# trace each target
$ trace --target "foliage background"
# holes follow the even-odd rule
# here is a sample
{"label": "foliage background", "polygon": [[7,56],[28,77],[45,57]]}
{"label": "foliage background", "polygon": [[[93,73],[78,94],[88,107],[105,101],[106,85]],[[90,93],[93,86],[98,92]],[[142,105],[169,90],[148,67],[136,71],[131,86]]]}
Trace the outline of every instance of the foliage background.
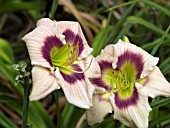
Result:
{"label": "foliage background", "polygon": [[[36,21],[41,18],[45,17],[49,17],[58,21],[66,20],[71,21],[78,21],[81,25],[88,41],[90,45],[94,48],[93,55],[98,55],[102,49],[108,44],[115,43],[125,35],[129,37],[130,41],[151,53],[154,47],[159,47],[159,49],[154,51],[156,56],[160,58],[159,67],[169,82],[170,80],[170,33],[165,34],[165,32],[170,24],[170,1],[166,0],[136,0],[132,1],[122,0],[57,0],[0,0],[0,128],[12,128],[21,127],[22,123],[22,108],[23,90],[21,86],[15,86],[15,79],[16,74],[11,65],[22,60],[28,64],[28,69],[30,72],[31,68],[30,61],[26,47],[21,38],[36,27]],[[62,89],[59,92],[59,106],[61,115],[59,119],[59,114],[55,112],[56,105],[52,93],[40,101],[30,102],[29,107],[28,123],[31,128],[52,128],[56,127],[71,128],[79,127],[86,128],[88,127],[85,117],[85,110],[75,107],[67,102],[63,94]],[[154,100],[149,98],[150,104],[153,110],[150,114],[150,118],[149,127],[159,128],[166,127],[170,127],[170,98],[159,97]],[[92,128],[126,128],[121,122],[113,120],[111,114],[106,116],[104,121],[100,124],[92,126]],[[60,120],[61,124],[57,123],[57,119]],[[164,40],[160,40],[164,37]]]}

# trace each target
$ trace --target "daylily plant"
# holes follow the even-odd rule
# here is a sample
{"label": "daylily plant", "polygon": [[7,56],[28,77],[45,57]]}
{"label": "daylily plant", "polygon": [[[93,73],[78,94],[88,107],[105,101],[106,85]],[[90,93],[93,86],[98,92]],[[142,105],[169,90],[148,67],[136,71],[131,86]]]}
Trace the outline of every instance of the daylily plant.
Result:
{"label": "daylily plant", "polygon": [[164,77],[159,69],[156,65],[160,59],[152,56],[142,49],[133,44],[119,40],[117,44],[113,45],[108,45],[101,53],[101,54],[96,57],[96,59],[100,67],[101,72],[101,76],[97,78],[93,78],[91,81],[96,88],[93,98],[93,105],[87,112],[87,119],[89,124],[92,125],[98,123],[102,121],[106,114],[114,112],[114,119],[117,119],[122,122],[126,125],[130,127],[137,127],[144,128],[148,127],[148,123],[149,113],[151,109],[148,102],[148,96],[153,98],[157,96],[170,96],[170,84]]}
{"label": "daylily plant", "polygon": [[92,48],[89,47],[87,42],[84,36],[79,24],[77,22],[61,21],[59,22],[53,21],[47,18],[43,18],[37,22],[37,26],[34,30],[23,37],[23,39],[26,43],[33,67],[32,71],[33,87],[32,92],[30,96],[30,100],[38,100],[44,97],[53,91],[57,89],[62,88],[67,99],[71,103],[79,107],[84,108],[89,108],[92,104],[92,95],[94,91],[94,86],[90,82],[88,78],[93,78],[99,76],[97,67],[95,66],[97,63],[94,58],[90,53],[92,52]]}

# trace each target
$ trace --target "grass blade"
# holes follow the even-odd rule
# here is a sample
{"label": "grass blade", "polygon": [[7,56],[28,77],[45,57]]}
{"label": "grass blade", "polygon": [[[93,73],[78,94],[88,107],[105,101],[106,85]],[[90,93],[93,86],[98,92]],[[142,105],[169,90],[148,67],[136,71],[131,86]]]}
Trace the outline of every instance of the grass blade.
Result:
{"label": "grass blade", "polygon": [[166,67],[166,64],[167,66],[170,62],[170,57],[169,57],[163,61],[160,65],[159,68],[162,69],[165,67]]}
{"label": "grass blade", "polygon": [[4,127],[5,128],[17,128],[17,126],[10,121],[0,110],[0,125]]}
{"label": "grass blade", "polygon": [[116,6],[114,6],[106,10],[107,11],[111,11],[120,7],[126,6],[140,1],[141,0],[134,0],[132,1],[126,2]]}
{"label": "grass blade", "polygon": [[[106,42],[107,44],[112,43],[116,43],[118,40],[115,41],[114,39],[115,35],[120,34],[118,35],[122,35],[120,33],[120,28],[121,30],[125,28],[127,30],[129,30],[129,26],[127,25],[128,26],[123,26],[123,24],[128,16],[132,13],[133,10],[136,5],[136,3],[135,3],[131,5],[127,10],[121,17],[118,21],[115,26],[116,26],[114,30],[115,31],[111,31],[106,39]],[[120,39],[120,36],[117,36],[118,39]]]}
{"label": "grass blade", "polygon": [[[126,35],[126,34],[132,26],[132,24],[128,23],[127,24],[127,25],[122,28],[119,33],[115,40],[115,42],[116,42],[125,35]],[[148,8],[149,7],[145,7],[142,9],[137,13],[136,12],[136,16],[141,16]]]}
{"label": "grass blade", "polygon": [[59,128],[63,128],[63,117],[62,119],[61,111],[59,107],[59,91],[54,91],[53,95],[54,93],[54,95],[56,107],[57,121],[57,127]]}
{"label": "grass blade", "polygon": [[163,99],[155,101],[155,102],[150,103],[150,105],[152,108],[153,109],[154,109],[165,106],[168,104],[170,104],[170,98],[163,98]]}
{"label": "grass blade", "polygon": [[0,4],[0,14],[3,13],[7,12],[11,12],[23,10],[36,10],[37,8],[37,6],[35,2],[26,2],[18,3],[6,2],[8,3]]}
{"label": "grass blade", "polygon": [[75,107],[71,104],[68,103],[64,108],[63,113],[62,111],[62,116],[64,120],[63,121],[63,126],[64,128],[69,127],[69,124],[71,120],[71,118],[73,114]]}
{"label": "grass blade", "polygon": [[169,114],[162,116],[152,121],[151,122],[149,127],[152,128],[158,124],[159,123],[161,123],[165,121],[170,120],[170,114]]}
{"label": "grass blade", "polygon": [[155,2],[148,0],[142,0],[142,2],[151,7],[153,7],[157,9],[161,12],[165,14],[170,17],[170,10],[168,10],[168,9],[163,7],[160,5],[155,3]]}
{"label": "grass blade", "polygon": [[160,41],[157,42],[152,51],[151,54],[152,55],[154,56],[156,52],[161,45],[164,40],[170,29],[170,25],[169,25],[165,33],[162,37]]}
{"label": "grass blade", "polygon": [[54,16],[57,9],[58,4],[58,0],[53,0],[52,6],[50,14],[50,18],[52,19],[56,19],[55,18]]}
{"label": "grass blade", "polygon": [[105,41],[107,34],[110,29],[110,26],[109,25],[111,20],[112,14],[112,12],[110,12],[108,18],[107,26],[100,31],[100,32],[95,38],[93,42],[92,47],[94,48],[92,54],[95,56],[99,54],[101,50],[106,44],[108,42]]}
{"label": "grass blade", "polygon": [[[163,35],[166,33],[164,30],[163,30],[159,28],[153,24],[139,17],[133,16],[132,16],[128,18],[127,21],[129,23],[137,23],[144,26],[148,28],[154,32],[156,33],[154,34]],[[170,39],[170,35],[168,34],[166,34],[166,36],[169,40]]]}

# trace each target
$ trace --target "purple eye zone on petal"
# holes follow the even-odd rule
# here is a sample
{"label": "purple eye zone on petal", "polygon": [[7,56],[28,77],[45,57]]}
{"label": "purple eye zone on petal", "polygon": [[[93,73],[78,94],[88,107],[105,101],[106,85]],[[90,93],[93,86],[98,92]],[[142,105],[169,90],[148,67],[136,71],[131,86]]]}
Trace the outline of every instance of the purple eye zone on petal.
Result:
{"label": "purple eye zone on petal", "polygon": [[[68,74],[64,74],[61,70],[60,72],[61,74],[65,81],[66,81],[70,84],[74,84],[76,81],[80,81],[85,79],[84,73],[77,73],[73,72],[73,73],[69,75]],[[72,64],[74,65],[71,65],[75,71],[82,72],[82,69],[76,64]]]}
{"label": "purple eye zone on petal", "polygon": [[[103,78],[93,78],[92,81],[92,83],[99,87],[106,89],[108,91],[112,90],[111,89],[109,86],[109,85],[106,84],[102,79]],[[114,69],[112,67],[112,63],[111,63],[107,61],[102,60],[99,62],[98,63],[102,72],[102,74],[104,70],[109,69]]]}
{"label": "purple eye zone on petal", "polygon": [[99,65],[101,70],[102,71],[106,69],[114,69],[112,67],[112,63],[111,63],[107,61],[101,60],[103,61],[98,62]]}
{"label": "purple eye zone on petal", "polygon": [[136,88],[136,86],[133,91],[133,93],[131,97],[127,99],[121,99],[117,93],[115,95],[115,99],[114,97],[115,101],[115,105],[120,109],[126,108],[132,105],[137,105],[139,98],[138,92]]}
{"label": "purple eye zone on petal", "polygon": [[84,48],[83,41],[79,35],[78,34],[74,34],[71,30],[68,29],[64,31],[63,34],[64,36],[65,34],[65,38],[66,42],[72,43],[73,46],[76,46],[78,42],[79,51],[78,56],[81,54]]}
{"label": "purple eye zone on petal", "polygon": [[52,61],[51,60],[50,53],[51,49],[55,47],[59,48],[63,46],[62,42],[59,40],[61,39],[59,39],[55,36],[50,36],[46,38],[44,42],[44,45],[41,50],[43,57],[48,63],[49,61],[49,63],[52,67]]}
{"label": "purple eye zone on petal", "polygon": [[106,89],[108,91],[110,91],[112,89],[109,87],[110,86],[105,83],[104,82],[101,78],[93,78],[92,80],[92,84],[94,84],[99,87]]}
{"label": "purple eye zone on petal", "polygon": [[135,65],[137,72],[136,80],[137,79],[139,79],[141,74],[144,67],[144,63],[143,60],[142,55],[134,53],[130,51],[125,51],[127,52],[123,52],[125,53],[121,55],[118,57],[117,65],[117,69],[120,70],[123,64],[127,61],[129,61]]}

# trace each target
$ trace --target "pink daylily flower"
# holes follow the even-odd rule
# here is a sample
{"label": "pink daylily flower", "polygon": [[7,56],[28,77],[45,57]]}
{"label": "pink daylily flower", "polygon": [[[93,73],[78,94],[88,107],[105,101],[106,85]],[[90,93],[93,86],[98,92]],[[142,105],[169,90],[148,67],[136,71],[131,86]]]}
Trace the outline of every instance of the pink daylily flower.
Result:
{"label": "pink daylily flower", "polygon": [[32,92],[30,96],[30,100],[38,100],[46,96],[53,91],[57,89],[62,88],[67,99],[71,103],[79,107],[84,108],[89,108],[92,104],[92,95],[94,91],[94,86],[90,82],[88,78],[93,78],[99,75],[98,67],[95,67],[97,63],[94,58],[90,53],[92,52],[92,48],[89,47],[87,42],[84,36],[80,26],[78,22],[61,21],[59,22],[53,21],[47,18],[43,18],[37,22],[37,26],[34,30],[23,37],[23,39],[26,43],[33,67],[32,71],[33,87]]}
{"label": "pink daylily flower", "polygon": [[93,78],[91,81],[96,88],[93,98],[93,106],[87,110],[87,120],[90,126],[91,125],[101,122],[106,114],[114,112],[114,118],[120,121],[126,125],[130,127],[148,128],[148,121],[149,113],[151,109],[148,102],[148,96],[153,98],[157,96],[163,96],[167,97],[170,96],[170,84],[164,77],[159,69],[156,65],[160,59],[152,56],[142,49],[133,44],[125,42],[119,40],[117,44],[113,45],[109,45],[102,51],[100,55],[96,57],[101,70],[101,76],[97,78]]}

